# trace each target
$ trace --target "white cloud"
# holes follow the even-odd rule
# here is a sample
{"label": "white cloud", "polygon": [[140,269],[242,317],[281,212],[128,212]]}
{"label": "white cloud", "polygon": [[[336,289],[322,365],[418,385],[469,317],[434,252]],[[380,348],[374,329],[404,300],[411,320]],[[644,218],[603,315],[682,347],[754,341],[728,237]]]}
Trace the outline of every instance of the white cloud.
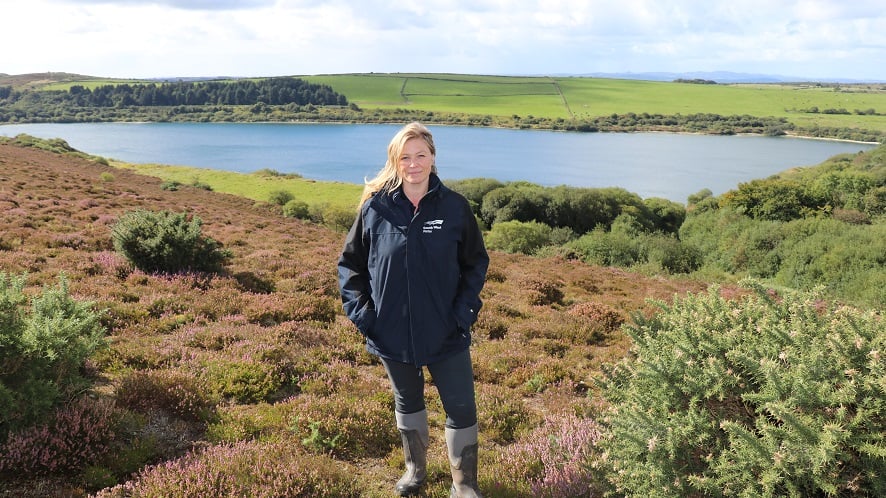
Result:
{"label": "white cloud", "polygon": [[504,74],[579,73],[602,71],[712,71],[788,73],[799,76],[886,79],[886,12],[881,1],[803,0],[747,0],[743,2],[639,0],[397,0],[31,0],[4,5],[4,27],[0,32],[0,44],[19,49],[5,51],[0,72],[66,71],[105,76],[133,77],[218,75],[249,76],[375,71],[482,72]]}
{"label": "white cloud", "polygon": [[274,5],[275,0],[56,0],[61,3],[92,5],[99,5],[138,6],[155,5],[166,6],[178,9],[193,10],[241,10]]}

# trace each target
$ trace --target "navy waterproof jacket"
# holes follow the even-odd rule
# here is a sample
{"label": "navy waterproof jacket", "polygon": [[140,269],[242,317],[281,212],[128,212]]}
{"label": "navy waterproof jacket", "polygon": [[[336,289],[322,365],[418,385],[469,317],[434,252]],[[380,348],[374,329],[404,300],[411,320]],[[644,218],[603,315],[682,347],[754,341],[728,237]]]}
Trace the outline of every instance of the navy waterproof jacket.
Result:
{"label": "navy waterproof jacket", "polygon": [[339,283],[344,310],[349,318],[366,338],[368,351],[385,359],[421,366],[437,362],[470,347],[470,330],[482,305],[479,295],[484,283],[489,260],[479,228],[467,200],[461,195],[444,186],[435,174],[430,176],[429,191],[421,200],[412,218],[397,203],[397,196],[403,196],[402,189],[392,192],[379,192],[365,202],[348,235],[338,265]]}

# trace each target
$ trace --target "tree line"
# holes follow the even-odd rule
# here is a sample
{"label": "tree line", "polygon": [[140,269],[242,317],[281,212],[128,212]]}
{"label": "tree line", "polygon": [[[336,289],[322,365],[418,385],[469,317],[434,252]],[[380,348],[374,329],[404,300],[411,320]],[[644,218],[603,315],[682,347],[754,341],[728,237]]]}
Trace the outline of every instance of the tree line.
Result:
{"label": "tree line", "polygon": [[325,105],[346,106],[348,102],[346,97],[332,90],[331,86],[311,83],[292,77],[280,77],[254,80],[248,79],[229,81],[207,81],[187,82],[183,81],[139,84],[107,84],[91,89],[82,85],[72,85],[69,90],[47,91],[16,91],[9,87],[0,87],[0,100],[6,100],[9,105],[23,100],[35,105],[44,104],[63,104],[80,107],[169,106],[240,105],[252,105],[262,103],[269,105]]}

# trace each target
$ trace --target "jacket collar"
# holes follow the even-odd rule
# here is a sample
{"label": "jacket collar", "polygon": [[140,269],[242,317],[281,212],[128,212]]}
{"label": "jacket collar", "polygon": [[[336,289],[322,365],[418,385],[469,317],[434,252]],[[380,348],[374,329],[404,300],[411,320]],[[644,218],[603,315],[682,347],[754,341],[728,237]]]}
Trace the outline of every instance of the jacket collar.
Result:
{"label": "jacket collar", "polygon": [[[430,173],[429,180],[428,191],[425,197],[428,197],[434,195],[441,195],[445,191],[445,187],[440,179],[435,173]],[[395,190],[387,195],[392,201],[396,201],[400,197],[404,195],[402,185]]]}

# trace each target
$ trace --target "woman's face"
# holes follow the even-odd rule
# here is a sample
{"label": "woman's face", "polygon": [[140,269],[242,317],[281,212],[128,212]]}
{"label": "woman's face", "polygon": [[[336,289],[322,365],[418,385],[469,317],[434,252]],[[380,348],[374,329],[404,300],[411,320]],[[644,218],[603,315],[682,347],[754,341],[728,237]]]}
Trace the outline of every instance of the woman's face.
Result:
{"label": "woman's face", "polygon": [[421,138],[411,138],[405,142],[399,158],[398,169],[400,176],[405,183],[416,185],[427,184],[435,159],[429,148],[427,143]]}

